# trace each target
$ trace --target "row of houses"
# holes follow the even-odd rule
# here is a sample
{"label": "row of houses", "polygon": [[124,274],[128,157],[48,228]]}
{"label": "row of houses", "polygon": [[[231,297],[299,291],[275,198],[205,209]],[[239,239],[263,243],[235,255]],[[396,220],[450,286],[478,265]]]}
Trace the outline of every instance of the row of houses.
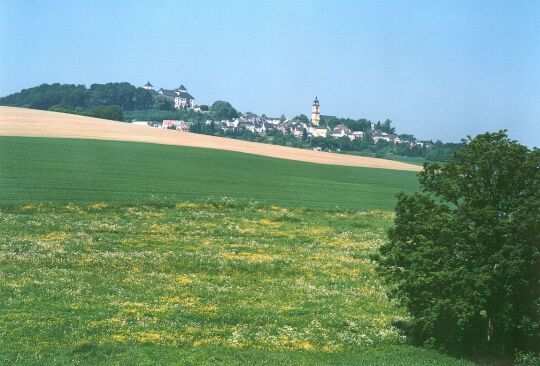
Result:
{"label": "row of houses", "polygon": [[[214,128],[226,131],[232,131],[241,129],[264,135],[267,131],[274,130],[278,130],[284,134],[289,134],[298,138],[308,137],[339,138],[347,137],[352,141],[356,139],[362,139],[366,134],[362,131],[352,131],[344,124],[340,124],[332,129],[321,126],[311,126],[302,121],[296,120],[283,120],[278,118],[266,117],[262,118],[252,113],[247,113],[236,119],[218,121],[208,120],[203,123],[208,126],[213,124]],[[389,133],[374,129],[371,135],[372,143],[377,143],[380,141],[390,142],[394,144],[407,144],[412,147],[416,145],[428,147],[432,146],[432,142],[422,141],[418,141],[414,139],[402,139],[397,134]],[[165,129],[175,129],[181,131],[189,131],[193,123],[191,122],[172,120],[164,120],[160,126]]]}

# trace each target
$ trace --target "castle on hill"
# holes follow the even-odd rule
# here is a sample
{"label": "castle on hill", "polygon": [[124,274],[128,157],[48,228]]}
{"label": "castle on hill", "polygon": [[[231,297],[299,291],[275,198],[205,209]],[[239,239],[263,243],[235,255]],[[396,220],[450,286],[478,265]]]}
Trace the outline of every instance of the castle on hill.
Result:
{"label": "castle on hill", "polygon": [[197,106],[195,102],[195,98],[188,92],[187,88],[183,85],[174,90],[170,90],[161,88],[157,91],[155,91],[154,86],[148,81],[143,87],[144,89],[149,91],[153,96],[161,95],[169,99],[173,102],[176,109],[195,109]]}

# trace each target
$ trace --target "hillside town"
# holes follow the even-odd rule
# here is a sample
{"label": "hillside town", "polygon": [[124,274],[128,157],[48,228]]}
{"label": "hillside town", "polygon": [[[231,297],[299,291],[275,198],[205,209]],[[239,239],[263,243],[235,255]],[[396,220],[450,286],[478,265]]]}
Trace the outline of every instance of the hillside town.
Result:
{"label": "hillside town", "polygon": [[[235,118],[218,120],[208,119],[203,123],[223,132],[246,131],[262,135],[270,131],[278,131],[285,135],[290,135],[299,139],[314,138],[332,138],[337,139],[346,137],[351,141],[364,138],[368,131],[354,130],[345,124],[341,123],[332,128],[321,122],[336,117],[320,115],[320,102],[316,96],[311,107],[311,120],[293,118],[292,119],[273,117],[246,112]],[[195,98],[190,94],[184,84],[173,90],[160,88],[156,91],[149,81],[142,87],[151,93],[154,98],[160,96],[168,99],[174,104],[174,108],[180,110],[191,110],[195,112],[208,113],[208,109],[204,110],[195,102]],[[375,145],[381,140],[396,145],[405,144],[410,147],[418,146],[429,148],[434,144],[430,141],[420,141],[410,136],[407,140],[394,133],[385,132],[376,126],[378,125],[370,121],[368,130],[370,139]],[[139,125],[152,125],[161,128],[187,132],[192,130],[194,122],[182,120],[165,119],[161,121],[132,122]]]}

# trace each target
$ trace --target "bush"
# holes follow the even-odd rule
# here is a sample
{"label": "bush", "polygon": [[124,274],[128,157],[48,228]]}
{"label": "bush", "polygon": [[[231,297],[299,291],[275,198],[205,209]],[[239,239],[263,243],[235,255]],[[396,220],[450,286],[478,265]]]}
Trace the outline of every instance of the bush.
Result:
{"label": "bush", "polygon": [[514,364],[514,366],[540,366],[540,356],[532,352],[518,352],[515,357]]}

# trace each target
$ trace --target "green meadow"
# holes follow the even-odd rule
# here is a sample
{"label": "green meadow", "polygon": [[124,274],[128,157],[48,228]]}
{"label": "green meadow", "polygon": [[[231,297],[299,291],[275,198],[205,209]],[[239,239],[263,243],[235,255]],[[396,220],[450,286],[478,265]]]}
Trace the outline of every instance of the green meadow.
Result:
{"label": "green meadow", "polygon": [[215,150],[125,142],[13,137],[0,139],[0,364],[31,365],[150,365],[159,364],[192,365],[470,365],[435,352],[410,346],[394,324],[408,318],[403,308],[388,298],[370,258],[385,239],[387,229],[392,225],[395,192],[417,190],[415,173],[388,170],[341,167],[304,163]]}
{"label": "green meadow", "polygon": [[455,360],[434,352],[410,347],[392,323],[408,317],[404,310],[385,296],[384,287],[375,273],[369,256],[380,245],[393,214],[383,211],[358,212],[294,209],[278,206],[244,205],[226,198],[215,202],[182,202],[172,205],[42,204],[2,206],[0,214],[0,364],[115,364],[119,365],[160,364],[247,364],[433,365],[468,365],[465,361]]}
{"label": "green meadow", "polygon": [[101,201],[123,203],[172,203],[182,200],[196,201],[210,197],[228,197],[290,207],[349,209],[353,210],[392,209],[395,202],[395,193],[402,191],[410,192],[417,189],[416,173],[407,171],[335,166],[307,163],[218,150],[127,142],[69,139],[0,137],[0,203],[61,202],[92,202]]}

